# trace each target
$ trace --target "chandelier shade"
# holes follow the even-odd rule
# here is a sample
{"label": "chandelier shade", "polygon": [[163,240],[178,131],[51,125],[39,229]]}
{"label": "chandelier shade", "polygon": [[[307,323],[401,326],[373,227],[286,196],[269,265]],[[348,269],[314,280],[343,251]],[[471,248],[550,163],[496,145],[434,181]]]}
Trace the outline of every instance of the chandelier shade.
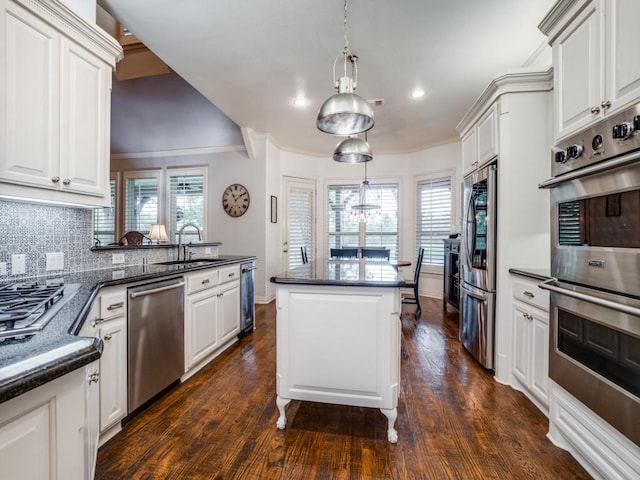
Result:
{"label": "chandelier shade", "polygon": [[348,138],[340,142],[337,146],[333,154],[333,159],[338,162],[347,163],[358,163],[367,162],[373,159],[371,148],[367,142],[357,137],[348,137]]}

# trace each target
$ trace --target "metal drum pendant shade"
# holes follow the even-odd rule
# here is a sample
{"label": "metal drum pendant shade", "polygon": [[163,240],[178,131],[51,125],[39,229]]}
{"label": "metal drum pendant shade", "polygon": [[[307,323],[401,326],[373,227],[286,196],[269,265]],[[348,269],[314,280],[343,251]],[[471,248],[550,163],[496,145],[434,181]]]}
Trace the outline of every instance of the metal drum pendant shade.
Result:
{"label": "metal drum pendant shade", "polygon": [[331,134],[342,135],[352,135],[364,132],[370,130],[374,125],[374,116],[373,109],[367,101],[358,95],[353,93],[338,93],[326,100],[319,111],[317,119],[317,128],[323,132]]}
{"label": "metal drum pendant shade", "polygon": [[369,145],[366,141],[356,137],[349,137],[338,144],[333,154],[333,159],[338,162],[347,163],[359,163],[371,161],[373,159],[372,152]]}

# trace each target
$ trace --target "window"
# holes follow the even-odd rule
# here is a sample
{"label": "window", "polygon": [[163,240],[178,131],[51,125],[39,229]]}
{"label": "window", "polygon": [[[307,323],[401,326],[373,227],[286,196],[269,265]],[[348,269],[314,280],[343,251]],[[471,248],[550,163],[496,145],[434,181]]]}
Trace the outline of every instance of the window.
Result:
{"label": "window", "polygon": [[124,233],[131,231],[138,231],[144,234],[149,232],[152,224],[159,223],[160,214],[159,209],[159,180],[161,173],[160,171],[141,171],[137,172],[124,172],[124,194],[125,198],[124,207]]}
{"label": "window", "polygon": [[359,202],[360,184],[334,185],[328,185],[328,243],[327,258],[331,248],[339,248],[365,246],[380,246],[390,249],[390,260],[398,259],[399,236],[398,231],[398,184],[390,183],[384,183],[376,184],[370,183],[370,194],[366,202],[381,205],[380,212],[365,222],[360,222],[357,215],[353,215],[351,207]]}
{"label": "window", "polygon": [[444,239],[448,238],[451,228],[452,203],[451,176],[447,175],[417,181],[416,196],[416,249],[425,248],[423,263],[438,266],[444,266]]}
{"label": "window", "polygon": [[95,246],[108,245],[117,241],[116,236],[116,194],[117,180],[115,177],[110,179],[110,206],[108,207],[98,208],[94,209],[93,224],[94,222],[94,242]]}
{"label": "window", "polygon": [[315,183],[309,180],[286,178],[287,192],[287,215],[288,253],[288,268],[291,269],[296,267],[302,265],[301,248],[306,248],[307,256],[309,261],[313,260],[314,246],[314,228],[315,220],[314,216],[315,198]]}
{"label": "window", "polygon": [[[169,219],[167,227],[169,236],[172,243],[179,243],[178,233],[181,227],[188,223],[194,223],[204,232],[206,214],[205,201],[205,169],[168,169],[168,205]],[[183,234],[183,242],[199,242],[198,233],[194,228],[186,228]]]}

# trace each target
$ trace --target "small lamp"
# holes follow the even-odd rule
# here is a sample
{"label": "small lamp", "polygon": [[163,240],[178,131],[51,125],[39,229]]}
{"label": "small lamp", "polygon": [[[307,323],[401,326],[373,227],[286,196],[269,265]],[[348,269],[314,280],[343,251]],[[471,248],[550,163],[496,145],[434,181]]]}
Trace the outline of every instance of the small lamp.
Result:
{"label": "small lamp", "polygon": [[154,240],[158,243],[163,242],[167,242],[169,239],[167,234],[166,229],[164,224],[152,224],[148,236],[150,240]]}

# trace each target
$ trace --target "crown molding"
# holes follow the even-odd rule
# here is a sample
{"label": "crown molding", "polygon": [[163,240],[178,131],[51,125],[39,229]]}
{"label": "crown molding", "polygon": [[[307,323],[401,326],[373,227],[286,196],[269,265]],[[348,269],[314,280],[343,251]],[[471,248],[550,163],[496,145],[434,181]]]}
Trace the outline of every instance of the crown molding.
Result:
{"label": "crown molding", "polygon": [[547,41],[551,44],[568,23],[580,13],[587,5],[592,0],[558,0],[551,9],[538,25],[538,29],[547,37]]}
{"label": "crown molding", "polygon": [[110,155],[111,160],[137,159],[142,158],[157,158],[183,156],[191,156],[213,154],[232,152],[245,152],[246,150],[245,145],[232,145],[226,146],[207,147],[171,150],[143,152],[119,153]]}

